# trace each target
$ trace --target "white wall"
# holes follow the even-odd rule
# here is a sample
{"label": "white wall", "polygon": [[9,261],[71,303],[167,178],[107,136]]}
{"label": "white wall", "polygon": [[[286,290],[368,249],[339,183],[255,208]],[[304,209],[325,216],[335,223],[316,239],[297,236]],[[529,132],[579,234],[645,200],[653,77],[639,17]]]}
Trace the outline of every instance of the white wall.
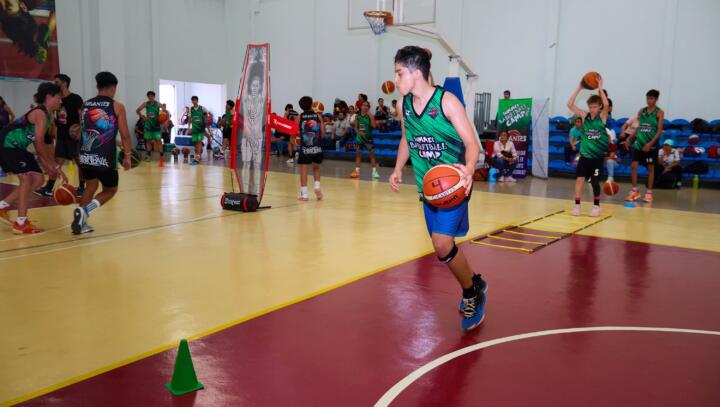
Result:
{"label": "white wall", "polygon": [[[374,104],[383,81],[392,78],[392,60],[396,49],[412,43],[433,49],[433,73],[440,84],[448,70],[447,54],[431,40],[393,31],[377,38],[367,30],[347,31],[347,0],[64,0],[57,3],[61,70],[73,78],[72,89],[86,98],[94,95],[94,74],[103,68],[114,72],[121,81],[117,98],[132,107],[143,101],[146,90],[156,89],[160,78],[178,81],[226,84],[226,94],[234,96],[237,92],[247,42],[270,42],[272,99],[275,111],[307,94],[330,105],[337,96],[352,103],[359,92],[367,93]],[[551,115],[569,114],[564,103],[583,73],[595,69],[603,74],[618,117],[631,115],[643,104],[645,92],[652,87],[661,90],[660,104],[670,117],[720,119],[720,83],[716,74],[720,61],[720,0],[605,0],[602,4],[589,0],[439,0],[436,27],[480,74],[473,89],[493,93],[493,114],[502,91],[510,87],[514,97],[551,98]],[[16,110],[22,110],[29,102],[34,85],[0,81],[0,92]],[[466,93],[470,110],[474,95]]]}

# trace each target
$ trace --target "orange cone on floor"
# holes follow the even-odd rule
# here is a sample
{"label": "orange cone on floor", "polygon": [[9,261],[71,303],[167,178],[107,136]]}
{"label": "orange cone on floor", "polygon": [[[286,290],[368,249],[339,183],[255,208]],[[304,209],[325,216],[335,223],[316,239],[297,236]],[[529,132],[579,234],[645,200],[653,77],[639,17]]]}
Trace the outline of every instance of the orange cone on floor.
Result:
{"label": "orange cone on floor", "polygon": [[188,343],[186,339],[181,339],[179,346],[171,382],[164,385],[169,389],[172,394],[176,396],[192,392],[204,388],[204,385],[198,381],[190,354]]}

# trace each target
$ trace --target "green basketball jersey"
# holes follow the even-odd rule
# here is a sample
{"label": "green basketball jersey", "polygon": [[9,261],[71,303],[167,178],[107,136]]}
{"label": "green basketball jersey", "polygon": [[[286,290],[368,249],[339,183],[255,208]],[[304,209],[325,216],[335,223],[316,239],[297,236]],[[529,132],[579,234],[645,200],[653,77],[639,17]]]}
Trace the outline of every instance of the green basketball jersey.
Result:
{"label": "green basketball jersey", "polygon": [[154,131],[159,131],[160,129],[158,120],[159,112],[159,104],[157,101],[153,103],[147,102],[145,107],[146,113],[145,130]]}
{"label": "green basketball jersey", "polygon": [[425,173],[431,168],[440,164],[463,164],[465,159],[465,146],[454,126],[445,115],[442,109],[442,100],[445,90],[437,85],[435,91],[424,109],[420,114],[416,113],[413,104],[413,97],[411,93],[404,97],[403,102],[405,136],[409,147],[410,157],[419,192],[422,192],[422,183]]}
{"label": "green basketball jersey", "polygon": [[580,145],[580,153],[581,157],[590,158],[603,158],[609,149],[609,139],[606,131],[606,127],[602,120],[600,115],[592,119],[590,114],[587,114],[583,122],[583,127]]}
{"label": "green basketball jersey", "polygon": [[36,107],[21,117],[16,119],[13,123],[7,125],[3,131],[5,134],[3,145],[4,148],[12,148],[26,150],[30,145],[34,143],[35,137],[35,125],[29,121],[28,117],[31,112],[37,109],[44,111],[46,117],[45,132],[49,129],[51,123],[51,119],[49,114],[44,107]]}
{"label": "green basketball jersey", "polygon": [[203,107],[198,105],[198,108],[192,107],[190,109],[190,115],[192,126],[193,133],[198,132],[203,132],[205,127],[204,120],[204,111]]}
{"label": "green basketball jersey", "polygon": [[223,130],[228,131],[232,130],[232,123],[233,111],[231,110],[232,111],[227,111],[223,116],[225,123]]}
{"label": "green basketball jersey", "polygon": [[[364,116],[358,114],[356,119],[358,124],[359,131],[356,136],[356,143],[371,143],[372,137],[372,122],[371,118],[369,114]],[[364,134],[360,134],[361,131]]]}
{"label": "green basketball jersey", "polygon": [[649,114],[647,107],[643,108],[638,119],[639,126],[637,131],[637,135],[634,143],[633,148],[640,151],[644,146],[646,144],[652,140],[656,133],[658,128],[658,116],[660,109],[656,106],[653,112]]}

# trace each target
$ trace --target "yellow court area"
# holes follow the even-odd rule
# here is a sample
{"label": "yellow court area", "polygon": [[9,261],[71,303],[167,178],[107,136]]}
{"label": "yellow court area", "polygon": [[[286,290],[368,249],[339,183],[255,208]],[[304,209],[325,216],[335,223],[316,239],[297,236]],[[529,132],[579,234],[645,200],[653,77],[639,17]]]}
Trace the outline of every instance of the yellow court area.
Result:
{"label": "yellow court area", "polygon": [[[30,218],[49,230],[37,236],[14,236],[8,228],[0,230],[0,362],[0,404],[29,397],[176,345],[179,339],[196,337],[430,252],[431,248],[414,186],[404,185],[400,194],[391,193],[387,183],[325,177],[322,181],[325,201],[297,202],[297,175],[271,171],[263,204],[273,208],[250,214],[222,211],[219,203],[222,192],[231,189],[228,171],[220,167],[171,164],[163,168],[145,163],[132,171],[121,174],[120,192],[109,204],[92,213],[89,222],[96,232],[78,237],[70,234],[72,207],[50,207],[30,210]],[[617,205],[602,206],[611,217],[578,233],[603,237],[720,251],[720,215],[645,208],[628,209]],[[569,200],[485,192],[479,183],[470,203],[470,237],[570,208]]]}

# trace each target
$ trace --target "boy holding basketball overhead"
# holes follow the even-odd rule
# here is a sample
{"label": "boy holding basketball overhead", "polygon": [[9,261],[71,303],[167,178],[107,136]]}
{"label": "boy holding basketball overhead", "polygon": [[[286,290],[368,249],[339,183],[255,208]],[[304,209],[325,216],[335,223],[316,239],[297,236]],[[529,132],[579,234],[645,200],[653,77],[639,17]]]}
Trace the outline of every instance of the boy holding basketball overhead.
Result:
{"label": "boy holding basketball overhead", "polygon": [[[115,75],[109,72],[100,72],[95,76],[97,87],[98,95],[86,101],[83,107],[81,145],[79,160],[87,184],[78,206],[73,212],[73,221],[71,225],[71,230],[74,235],[92,232],[93,228],[87,224],[90,213],[106,203],[114,196],[117,191],[119,180],[117,168],[117,151],[116,134],[120,132],[124,154],[123,167],[127,172],[131,167],[131,141],[127,125],[125,105],[113,99],[116,92],[118,81]],[[102,191],[95,195],[99,185],[102,184]]]}
{"label": "boy holding basketball overhead", "polygon": [[652,189],[654,181],[654,172],[659,153],[658,151],[657,142],[663,131],[664,111],[656,105],[659,97],[659,91],[652,89],[646,93],[647,106],[641,109],[638,113],[638,128],[636,134],[629,137],[625,142],[628,149],[632,146],[631,179],[632,185],[632,189],[626,200],[629,201],[636,201],[641,196],[637,188],[638,168],[639,163],[646,165],[648,174],[647,189],[643,201],[649,203],[653,201]]}
{"label": "boy holding basketball overhead", "polygon": [[401,129],[403,134],[398,150],[397,162],[389,180],[392,189],[398,193],[402,178],[402,170],[407,161],[411,160],[419,191],[422,195],[423,178],[430,169],[441,164],[453,165],[461,172],[466,198],[461,204],[449,209],[441,209],[434,207],[427,202],[423,202],[426,225],[439,260],[447,265],[462,288],[461,310],[463,314],[461,325],[464,330],[473,329],[484,320],[486,282],[478,275],[473,273],[464,255],[455,244],[455,237],[465,236],[468,231],[468,202],[472,186],[473,174],[480,150],[479,142],[466,115],[465,109],[456,97],[439,86],[434,88],[429,82],[430,56],[424,49],[416,46],[407,46],[397,51],[395,58],[395,84],[400,93],[404,95],[401,110]]}
{"label": "boy holding basketball overhead", "polygon": [[323,160],[322,139],[325,139],[325,130],[321,116],[317,112],[313,111],[313,101],[311,97],[307,96],[303,96],[299,101],[299,105],[303,112],[294,119],[298,125],[300,133],[298,137],[299,144],[298,149],[299,153],[298,162],[301,166],[300,171],[300,187],[299,201],[309,201],[307,188],[308,178],[308,165],[312,165],[314,182],[314,192],[318,200],[322,199],[323,195],[320,188],[320,165]]}
{"label": "boy holding basketball overhead", "polygon": [[597,73],[599,95],[592,95],[587,101],[589,111],[587,112],[575,105],[576,98],[583,88],[582,81],[571,96],[567,104],[568,108],[583,120],[580,143],[580,157],[576,168],[575,205],[571,214],[579,217],[581,213],[580,201],[582,188],[586,180],[590,180],[593,192],[593,207],[588,215],[595,217],[600,216],[600,191],[599,176],[604,163],[604,159],[611,143],[611,137],[605,129],[609,110],[609,105],[606,94],[603,90],[603,81],[601,76]]}

